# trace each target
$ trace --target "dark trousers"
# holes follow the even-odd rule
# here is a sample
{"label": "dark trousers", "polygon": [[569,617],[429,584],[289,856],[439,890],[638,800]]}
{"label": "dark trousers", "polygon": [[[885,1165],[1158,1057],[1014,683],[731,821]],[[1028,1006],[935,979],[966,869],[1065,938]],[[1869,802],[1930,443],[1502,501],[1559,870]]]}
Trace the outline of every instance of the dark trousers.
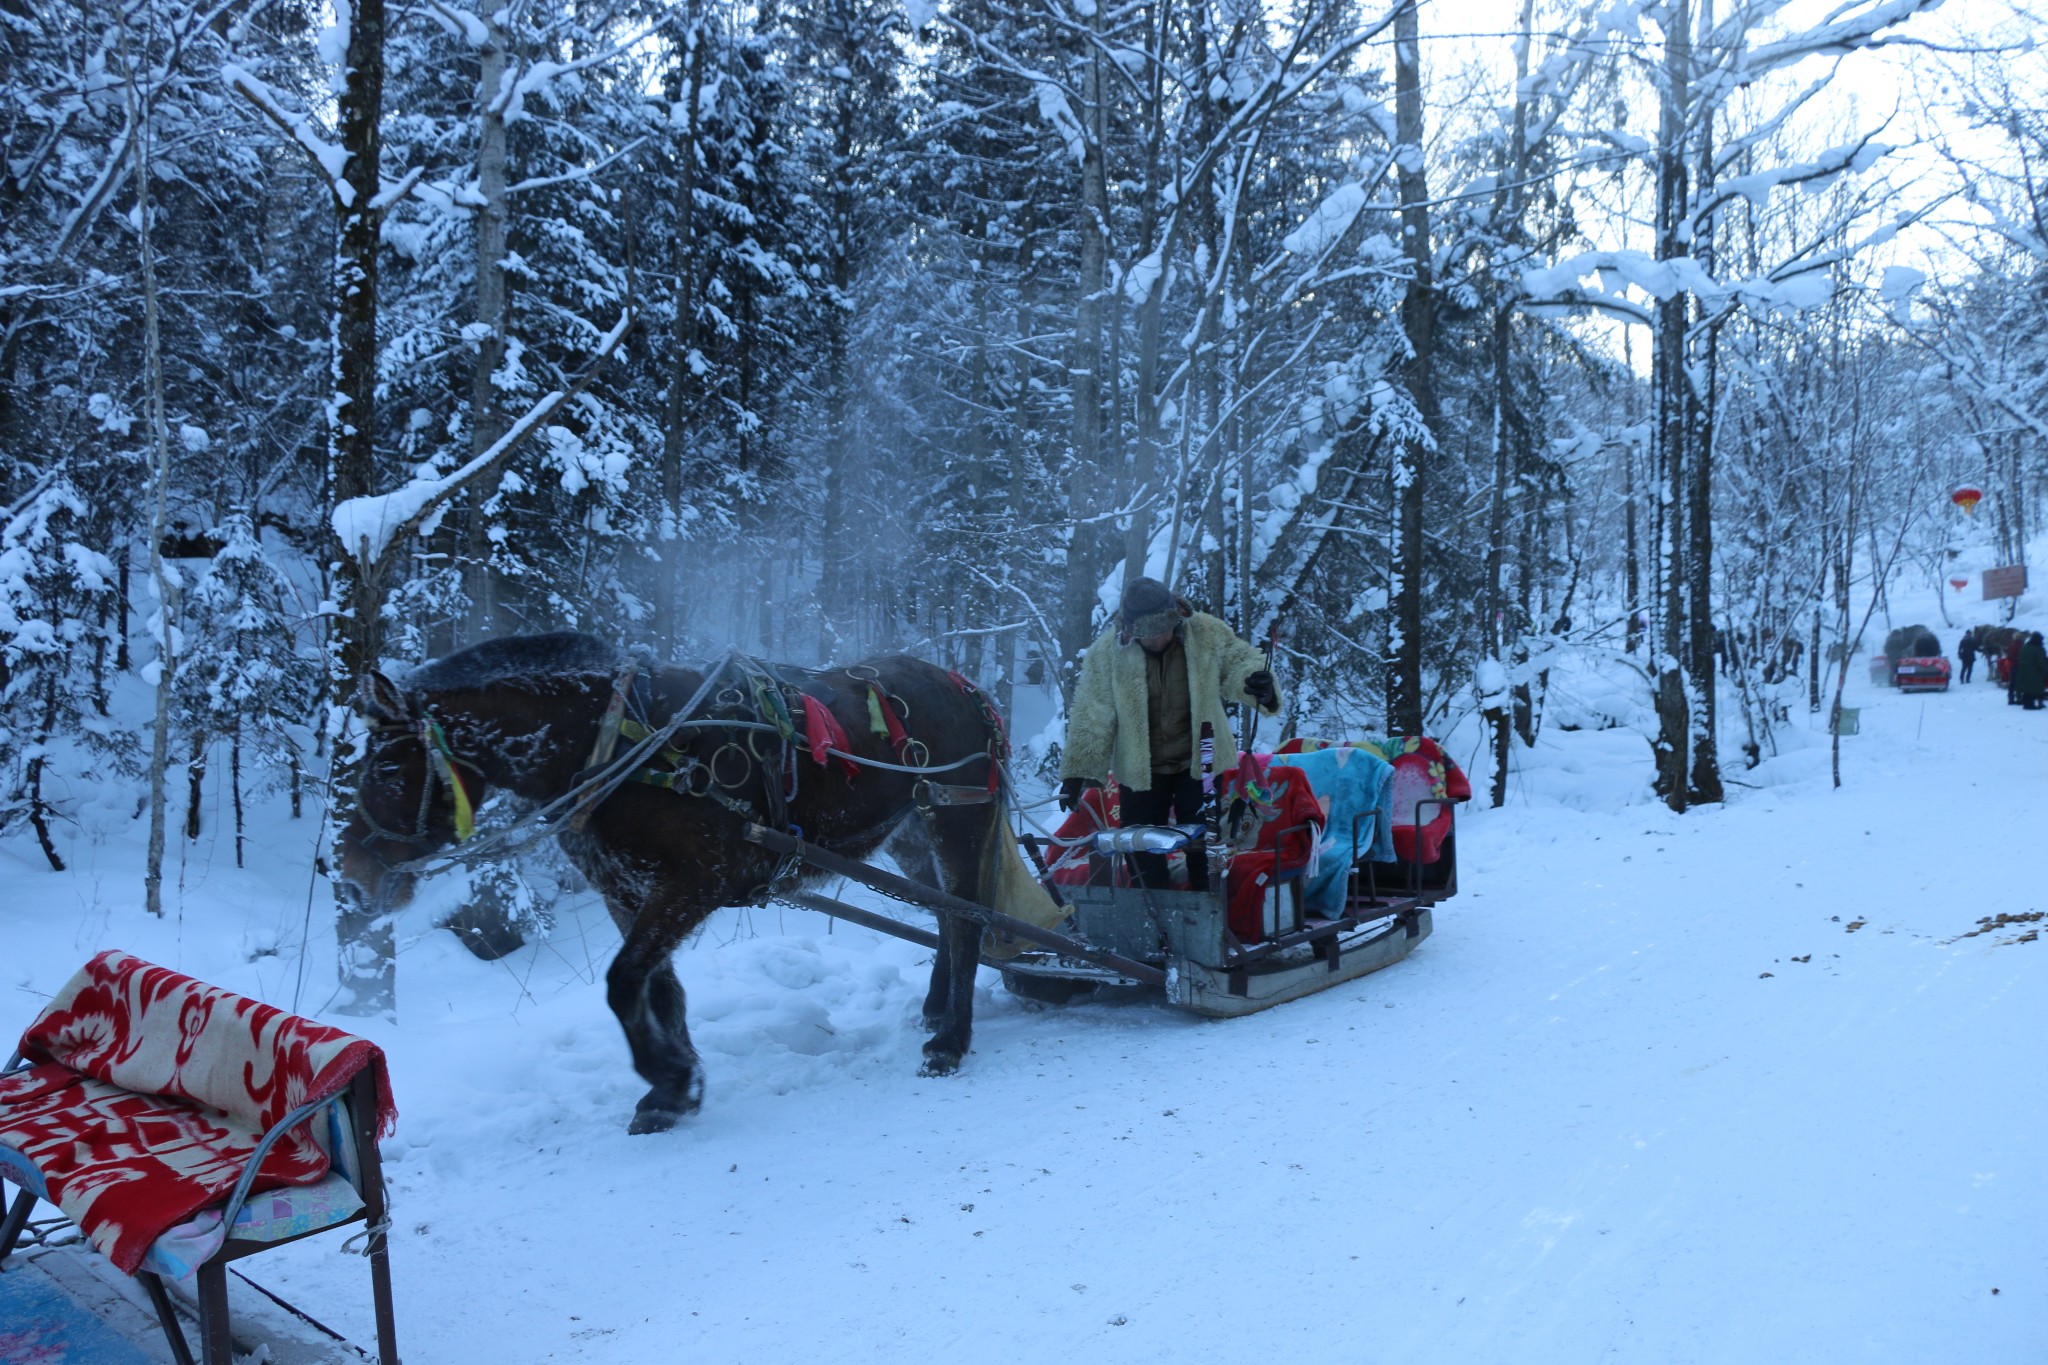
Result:
{"label": "dark trousers", "polygon": [[1966,684],[1970,682],[1975,659],[1975,655],[1962,655],[1959,682]]}
{"label": "dark trousers", "polygon": [[[1154,773],[1150,789],[1141,792],[1119,783],[1120,822],[1125,826],[1187,824],[1203,819],[1203,799],[1200,778],[1192,773]],[[1133,859],[1141,884],[1156,889],[1170,889],[1171,883],[1166,856],[1155,854],[1134,854]],[[1198,840],[1188,851],[1189,888],[1196,890],[1207,889],[1207,858]]]}

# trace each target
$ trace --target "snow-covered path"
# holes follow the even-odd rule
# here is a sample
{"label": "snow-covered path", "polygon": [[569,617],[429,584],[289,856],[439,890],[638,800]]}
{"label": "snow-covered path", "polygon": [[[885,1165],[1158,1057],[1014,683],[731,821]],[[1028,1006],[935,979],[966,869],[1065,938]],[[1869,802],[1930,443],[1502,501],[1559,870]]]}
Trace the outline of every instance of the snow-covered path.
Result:
{"label": "snow-covered path", "polygon": [[[704,1114],[670,1136],[627,1139],[622,1126],[639,1091],[617,1034],[570,924],[534,957],[480,965],[433,934],[402,959],[403,1024],[384,1030],[404,1114],[394,1156],[401,1339],[409,1359],[432,1362],[896,1360],[945,1351],[986,1360],[1631,1361],[2032,1361],[2048,1352],[2048,1194],[2037,1143],[2048,1091],[2035,1050],[2048,1031],[2048,943],[2011,941],[2028,926],[1959,939],[1982,915],[2047,909],[2048,715],[2023,714],[1981,685],[1937,697],[1863,696],[1863,734],[1845,741],[1846,788],[1829,791],[1823,746],[1767,763],[1726,807],[1682,816],[1612,798],[1618,773],[1647,774],[1642,740],[1618,733],[1566,735],[1506,811],[1466,813],[1460,897],[1439,911],[1436,936],[1394,969],[1249,1019],[1208,1023],[1149,1006],[1026,1010],[996,988],[984,995],[974,1054],[957,1079],[917,1079],[917,952],[795,911],[732,914],[678,959],[712,1083]],[[370,1336],[361,1265],[314,1241],[256,1261],[251,1272],[360,1341]],[[187,931],[182,959],[134,916],[114,913],[107,939],[252,991],[263,971]],[[80,957],[70,930],[28,935],[32,987],[51,989]],[[0,933],[35,918],[13,868]]]}

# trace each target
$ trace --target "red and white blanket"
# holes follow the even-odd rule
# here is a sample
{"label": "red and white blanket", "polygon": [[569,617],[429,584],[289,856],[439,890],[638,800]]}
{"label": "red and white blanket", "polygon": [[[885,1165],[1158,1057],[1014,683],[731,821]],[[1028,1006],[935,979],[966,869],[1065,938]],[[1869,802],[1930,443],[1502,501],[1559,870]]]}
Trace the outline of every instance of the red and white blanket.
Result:
{"label": "red and white blanket", "polygon": [[[376,1077],[379,1136],[389,1133],[396,1118],[381,1050],[368,1041],[200,982],[118,951],[96,956],[61,990],[21,1039],[21,1056],[37,1065],[0,1079],[0,1142],[23,1153],[45,1177],[50,1197],[119,1268],[132,1274],[156,1237],[197,1210],[228,1196],[263,1133],[296,1107],[337,1096],[366,1065]],[[258,1191],[319,1181],[331,1165],[318,1123],[306,1123],[280,1139],[266,1155],[252,1189]]]}

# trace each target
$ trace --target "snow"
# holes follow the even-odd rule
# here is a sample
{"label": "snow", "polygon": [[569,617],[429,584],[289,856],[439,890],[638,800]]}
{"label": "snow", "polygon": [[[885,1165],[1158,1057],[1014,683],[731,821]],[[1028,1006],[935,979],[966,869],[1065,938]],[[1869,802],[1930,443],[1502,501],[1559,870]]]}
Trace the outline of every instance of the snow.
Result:
{"label": "snow", "polygon": [[1067,152],[1078,164],[1086,159],[1086,141],[1082,126],[1076,117],[1064,92],[1052,82],[1042,80],[1033,83],[1039,114],[1059,135]]}
{"label": "snow", "polygon": [[[343,548],[366,567],[375,563],[389,546],[392,538],[430,509],[446,500],[557,411],[570,398],[567,390],[555,390],[544,397],[515,422],[497,442],[454,471],[442,477],[417,477],[392,492],[349,499],[336,505],[330,522]],[[597,345],[592,363],[600,363],[619,343],[631,326],[633,315],[628,311]]]}
{"label": "snow", "polygon": [[1356,182],[1345,182],[1331,192],[1299,227],[1285,237],[1282,244],[1289,253],[1301,257],[1316,257],[1327,251],[1349,230],[1366,203],[1365,188]]}
{"label": "snow", "polygon": [[[1240,1021],[1203,1022],[1156,1005],[1029,1010],[982,973],[975,1048],[958,1078],[917,1078],[922,951],[792,909],[725,910],[676,958],[710,1081],[705,1111],[668,1136],[627,1138],[623,1127],[641,1090],[603,999],[602,973],[618,936],[596,904],[571,904],[546,940],[493,964],[472,959],[429,922],[454,889],[431,883],[402,922],[397,1024],[334,1018],[388,1048],[402,1119],[388,1150],[400,1332],[409,1356],[444,1364],[812,1359],[899,1361],[970,1344],[977,1359],[1179,1362],[1201,1341],[1301,1361],[1893,1361],[2029,1359],[2048,1332],[2047,1184],[2036,1151],[2045,1087],[2030,1050],[2048,1026],[2048,946],[2010,930],[1959,938],[1992,913],[2048,910],[2019,853],[2038,839],[2048,724],[1982,684],[1927,698],[1861,690],[1863,734],[1843,742],[1844,789],[1829,789],[1827,737],[1807,730],[1718,807],[1674,817],[1649,799],[1647,747],[1630,729],[1548,730],[1511,781],[1508,807],[1462,813],[1460,890],[1414,957],[1382,973]],[[163,921],[140,912],[141,832],[128,805],[86,800],[63,837],[75,872],[52,875],[23,837],[0,843],[0,938],[13,1028],[92,951],[118,945],[227,986],[320,1014],[333,981],[331,909],[309,876],[318,824],[259,804],[245,873],[211,804],[202,840],[177,843]],[[245,1263],[245,1272],[359,1343],[373,1336],[362,1263],[318,1237]],[[1017,733],[1039,733],[1047,703],[1034,697]],[[1469,728],[1452,738],[1468,763],[1480,747]]]}
{"label": "snow", "polygon": [[[344,148],[321,137],[308,117],[290,110],[278,92],[254,74],[234,63],[222,66],[222,81],[252,102],[312,157],[323,173],[342,208],[353,205],[354,187],[343,177],[349,155]],[[341,33],[339,52],[346,53],[346,27],[351,12],[346,3],[336,5],[337,24],[322,31],[320,40],[321,50],[326,55],[329,38]],[[345,76],[337,76],[334,91],[339,95],[345,88]],[[328,59],[340,65],[339,54]]]}
{"label": "snow", "polygon": [[[1765,276],[1725,280],[1714,280],[1695,258],[1683,256],[1662,260],[1637,250],[1602,250],[1581,253],[1555,265],[1527,270],[1521,276],[1525,295],[1538,301],[1587,297],[1620,300],[1631,287],[1662,301],[1684,291],[1710,303],[1734,298],[1753,308],[1802,310],[1820,306],[1833,296],[1834,285],[1824,270],[1812,267],[1778,280]],[[1585,291],[1581,284],[1589,277],[1599,280],[1599,290]]]}

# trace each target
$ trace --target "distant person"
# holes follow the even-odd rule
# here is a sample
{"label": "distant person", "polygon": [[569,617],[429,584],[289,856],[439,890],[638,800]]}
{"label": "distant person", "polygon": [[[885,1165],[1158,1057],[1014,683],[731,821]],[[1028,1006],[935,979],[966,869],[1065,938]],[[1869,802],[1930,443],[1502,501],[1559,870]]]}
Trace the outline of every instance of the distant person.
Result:
{"label": "distant person", "polygon": [[1958,645],[1958,653],[1961,665],[1959,679],[1960,683],[1965,684],[1970,683],[1977,652],[1975,630],[1964,633]]}
{"label": "distant person", "polygon": [[2011,690],[2025,710],[2040,710],[2048,699],[2048,650],[2044,650],[2042,632],[2036,631],[2027,636],[2020,642],[2012,677]]}
{"label": "distant person", "polygon": [[[1261,653],[1216,617],[1195,610],[1156,579],[1140,577],[1126,583],[1114,625],[1087,650],[1069,714],[1062,770],[1061,808],[1072,809],[1088,786],[1100,786],[1113,770],[1118,782],[1123,825],[1190,823],[1202,818],[1197,742],[1203,721],[1214,727],[1216,770],[1234,768],[1238,756],[1223,703],[1248,702],[1273,715],[1280,710],[1280,693]],[[1137,855],[1138,871],[1147,886],[1166,886],[1166,859],[1160,855]],[[1199,886],[1206,884],[1206,866],[1190,858],[1190,879]]]}

